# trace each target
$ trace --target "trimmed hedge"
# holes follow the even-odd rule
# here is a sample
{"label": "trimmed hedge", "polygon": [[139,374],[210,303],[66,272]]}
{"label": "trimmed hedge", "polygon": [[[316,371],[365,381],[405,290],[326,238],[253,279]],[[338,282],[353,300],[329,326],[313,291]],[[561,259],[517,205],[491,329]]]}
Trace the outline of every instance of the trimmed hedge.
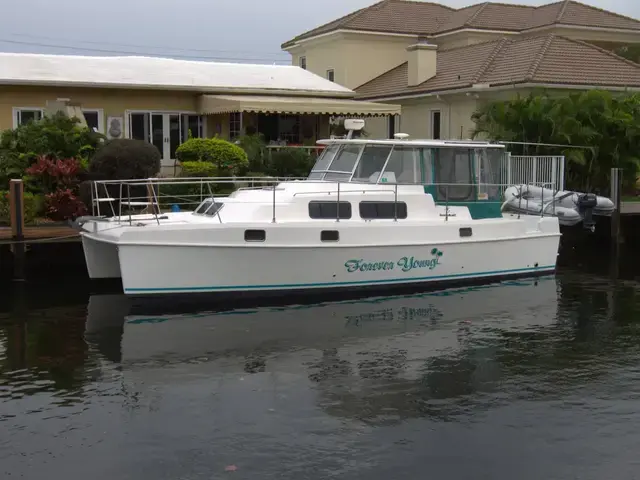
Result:
{"label": "trimmed hedge", "polygon": [[211,163],[203,161],[186,161],[180,164],[182,170],[180,176],[183,177],[211,177],[215,176],[217,170],[216,166]]}
{"label": "trimmed hedge", "polygon": [[191,138],[178,147],[176,151],[177,158],[181,163],[186,162],[209,162],[216,166],[218,176],[229,176],[237,173],[249,163],[247,153],[237,145],[221,139],[215,138]]}
{"label": "trimmed hedge", "polygon": [[89,164],[89,170],[93,177],[97,179],[115,180],[136,179],[141,179],[153,177],[160,171],[161,163],[161,154],[155,146],[143,140],[125,139],[114,139],[104,144],[94,155]]}

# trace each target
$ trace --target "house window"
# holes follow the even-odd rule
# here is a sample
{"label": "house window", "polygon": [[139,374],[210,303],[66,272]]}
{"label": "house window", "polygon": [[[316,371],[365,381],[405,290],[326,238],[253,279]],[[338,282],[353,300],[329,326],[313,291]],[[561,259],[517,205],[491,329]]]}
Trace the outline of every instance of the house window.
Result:
{"label": "house window", "polygon": [[329,81],[334,82],[334,70],[332,69],[328,69],[326,72],[326,77]]}
{"label": "house window", "polygon": [[99,132],[104,134],[103,111],[99,109],[82,109],[83,114],[88,128]]}
{"label": "house window", "polygon": [[307,65],[306,56],[301,56],[299,59],[299,64],[300,68],[307,70]]}
{"label": "house window", "polygon": [[229,136],[230,140],[234,140],[242,134],[242,112],[233,112],[229,114]]}
{"label": "house window", "polygon": [[[311,201],[309,204],[309,215],[311,219],[336,219],[338,216],[338,211],[337,202],[333,201],[334,202]],[[339,219],[350,219],[352,215],[351,206],[351,202],[340,202],[340,206],[339,208],[340,214]]]}
{"label": "house window", "polygon": [[382,202],[364,201],[359,204],[360,215],[362,219],[407,219],[407,206],[405,202],[396,202],[390,201]]}
{"label": "house window", "polygon": [[203,117],[199,115],[184,114],[181,119],[182,129],[182,142],[183,142],[190,138],[204,138],[204,124]]}
{"label": "house window", "polygon": [[387,117],[388,129],[388,137],[389,139],[393,139],[395,135],[396,131],[396,116],[392,115]]}
{"label": "house window", "polygon": [[441,113],[438,109],[431,112],[431,129],[432,139],[441,139]]}
{"label": "house window", "polygon": [[30,122],[34,121],[38,121],[42,119],[44,110],[40,108],[18,107],[13,109],[13,119],[14,129],[21,125],[24,125]]}

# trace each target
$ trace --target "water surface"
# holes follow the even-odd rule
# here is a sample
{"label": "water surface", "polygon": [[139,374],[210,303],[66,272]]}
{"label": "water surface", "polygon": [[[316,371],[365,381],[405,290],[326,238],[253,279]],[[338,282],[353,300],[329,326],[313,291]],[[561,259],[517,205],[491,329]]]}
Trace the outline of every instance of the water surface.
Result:
{"label": "water surface", "polygon": [[455,479],[640,479],[640,285],[629,274],[626,281],[584,269],[562,271],[554,277],[406,296],[372,298],[334,303],[164,315],[150,314],[116,294],[86,294],[86,287],[52,286],[32,292],[34,287],[15,287],[0,313],[0,477],[56,480],[73,478],[158,480],[230,478],[245,479],[291,478],[412,479],[429,477]]}

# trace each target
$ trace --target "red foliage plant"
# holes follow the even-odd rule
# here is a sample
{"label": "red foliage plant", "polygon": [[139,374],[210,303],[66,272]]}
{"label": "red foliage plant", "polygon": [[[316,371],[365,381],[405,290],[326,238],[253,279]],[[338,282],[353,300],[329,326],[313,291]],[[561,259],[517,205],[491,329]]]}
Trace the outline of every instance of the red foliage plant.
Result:
{"label": "red foliage plant", "polygon": [[87,209],[83,202],[74,194],[72,190],[67,188],[68,189],[59,189],[45,196],[46,210],[47,216],[53,220],[59,221],[72,220],[87,214]]}
{"label": "red foliage plant", "polygon": [[44,184],[51,190],[56,186],[70,186],[76,183],[78,174],[82,171],[80,163],[75,158],[61,159],[56,159],[46,156],[39,156],[33,165],[26,169],[26,173],[31,176],[40,177]]}

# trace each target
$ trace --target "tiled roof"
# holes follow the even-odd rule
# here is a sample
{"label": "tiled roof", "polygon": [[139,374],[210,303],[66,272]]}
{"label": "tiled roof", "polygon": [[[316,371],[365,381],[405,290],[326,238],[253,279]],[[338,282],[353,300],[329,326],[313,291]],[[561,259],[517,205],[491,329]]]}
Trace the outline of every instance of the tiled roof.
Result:
{"label": "tiled roof", "polygon": [[493,86],[526,83],[540,83],[581,86],[624,87],[640,88],[640,65],[622,58],[608,51],[584,42],[569,39],[552,34],[526,38],[511,38],[445,50],[437,52],[436,76],[419,85],[408,87],[408,63],[403,64],[356,88],[358,98],[376,98],[436,92],[466,88],[476,84],[489,84]]}
{"label": "tiled roof", "polygon": [[285,43],[283,48],[300,40],[313,37],[339,29],[371,31],[377,31],[389,33],[399,33],[420,35],[424,32],[435,31],[440,23],[444,22],[455,10],[449,7],[435,3],[418,1],[398,0],[383,0],[369,7],[358,10],[350,14],[311,30]]}
{"label": "tiled roof", "polygon": [[428,36],[468,28],[508,31],[522,31],[554,24],[564,24],[580,26],[592,26],[640,31],[640,21],[571,0],[563,0],[538,7],[490,2],[485,2],[456,10],[436,3],[404,0],[384,0],[369,7],[357,11],[307,32],[283,44],[284,49],[298,41],[340,29],[410,34]]}

